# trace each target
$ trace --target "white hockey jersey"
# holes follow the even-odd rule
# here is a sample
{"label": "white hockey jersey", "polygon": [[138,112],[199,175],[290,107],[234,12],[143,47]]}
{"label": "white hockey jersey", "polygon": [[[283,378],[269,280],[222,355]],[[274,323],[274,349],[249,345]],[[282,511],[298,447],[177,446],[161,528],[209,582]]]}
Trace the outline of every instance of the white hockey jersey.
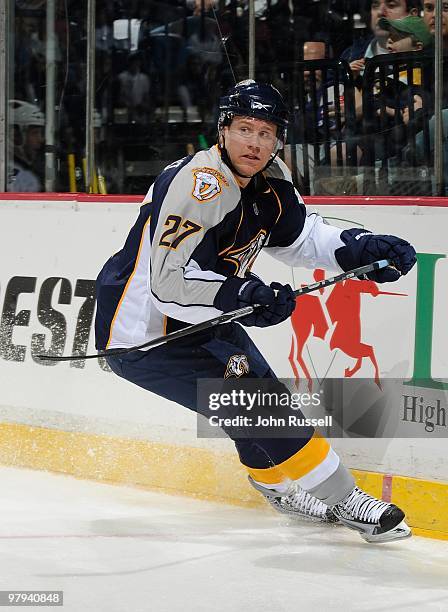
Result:
{"label": "white hockey jersey", "polygon": [[215,147],[182,159],[165,168],[150,188],[123,248],[106,262],[97,279],[96,345],[99,350],[132,346],[146,342],[188,323],[198,323],[221,314],[214,306],[214,298],[228,276],[239,277],[243,283],[261,249],[291,266],[318,267],[341,271],[333,253],[344,244],[340,238],[341,229],[325,224],[317,213],[307,214],[302,199],[294,188],[288,168],[280,159],[276,159],[263,174],[243,189],[227,165],[222,161],[219,148]]}

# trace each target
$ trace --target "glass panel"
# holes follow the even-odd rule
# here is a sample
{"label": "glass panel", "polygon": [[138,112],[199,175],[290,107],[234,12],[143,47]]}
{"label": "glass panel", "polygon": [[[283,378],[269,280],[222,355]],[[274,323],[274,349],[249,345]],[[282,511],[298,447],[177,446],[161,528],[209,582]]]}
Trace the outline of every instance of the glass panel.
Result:
{"label": "glass panel", "polygon": [[[434,110],[433,61],[434,1],[402,0],[307,0],[292,2],[285,0],[255,0],[256,79],[270,81],[280,89],[290,104],[292,120],[284,156],[304,194],[428,194],[434,193]],[[166,164],[215,142],[219,95],[248,74],[249,18],[248,0],[120,0],[113,3],[97,0],[96,12],[95,191],[103,193],[143,193]],[[10,0],[8,109],[9,113],[8,190],[85,191],[85,140],[87,0]],[[392,21],[378,22],[382,17],[390,20],[421,14],[398,31]],[[51,79],[51,30],[55,31],[55,76]],[[448,3],[444,3],[444,40],[448,41]],[[52,180],[52,156],[57,170]]]}
{"label": "glass panel", "polygon": [[8,104],[9,142],[8,171],[8,191],[42,191],[47,188],[53,191],[69,191],[67,157],[75,140],[81,144],[84,132],[79,126],[83,118],[85,93],[85,14],[78,3],[58,2],[54,0],[9,0],[13,26],[9,29],[10,72]]}

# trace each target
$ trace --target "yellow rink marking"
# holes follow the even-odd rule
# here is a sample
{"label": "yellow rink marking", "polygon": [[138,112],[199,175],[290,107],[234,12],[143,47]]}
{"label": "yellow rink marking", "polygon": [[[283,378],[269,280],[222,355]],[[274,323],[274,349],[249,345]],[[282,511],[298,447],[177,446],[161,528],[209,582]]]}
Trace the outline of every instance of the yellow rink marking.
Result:
{"label": "yellow rink marking", "polygon": [[[157,489],[173,494],[181,494],[246,506],[265,506],[264,499],[247,483],[247,471],[241,466],[235,453],[140,440],[123,438],[80,432],[72,432],[4,422],[0,426],[0,464],[63,473],[80,478],[97,480],[103,482]],[[416,535],[448,540],[448,483],[356,470],[352,470],[358,485],[371,494],[391,501],[405,509],[408,522]]]}

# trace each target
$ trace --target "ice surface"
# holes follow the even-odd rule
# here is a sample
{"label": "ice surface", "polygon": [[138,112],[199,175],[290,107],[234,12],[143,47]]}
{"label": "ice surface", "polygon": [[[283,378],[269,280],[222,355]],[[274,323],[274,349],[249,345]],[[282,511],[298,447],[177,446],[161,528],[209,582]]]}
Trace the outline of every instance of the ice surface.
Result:
{"label": "ice surface", "polygon": [[448,610],[448,542],[416,538],[380,545],[365,544],[357,534],[341,527],[292,522],[270,511],[245,509],[181,497],[77,480],[66,476],[0,467],[1,498],[0,509],[0,589],[64,590],[64,608],[38,608],[80,612],[213,612],[264,611],[268,612],[342,610],[388,611],[392,610]]}

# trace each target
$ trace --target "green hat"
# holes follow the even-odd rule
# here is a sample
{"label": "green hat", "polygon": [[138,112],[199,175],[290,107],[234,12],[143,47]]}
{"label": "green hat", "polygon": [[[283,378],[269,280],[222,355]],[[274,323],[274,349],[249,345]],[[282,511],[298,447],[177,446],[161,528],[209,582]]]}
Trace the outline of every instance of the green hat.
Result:
{"label": "green hat", "polygon": [[404,33],[414,37],[418,41],[422,43],[424,48],[430,46],[433,42],[433,38],[426,24],[422,18],[417,16],[408,16],[403,18],[393,20],[385,18],[380,18],[378,21],[378,26],[382,29],[388,31],[392,29],[402,33]]}

